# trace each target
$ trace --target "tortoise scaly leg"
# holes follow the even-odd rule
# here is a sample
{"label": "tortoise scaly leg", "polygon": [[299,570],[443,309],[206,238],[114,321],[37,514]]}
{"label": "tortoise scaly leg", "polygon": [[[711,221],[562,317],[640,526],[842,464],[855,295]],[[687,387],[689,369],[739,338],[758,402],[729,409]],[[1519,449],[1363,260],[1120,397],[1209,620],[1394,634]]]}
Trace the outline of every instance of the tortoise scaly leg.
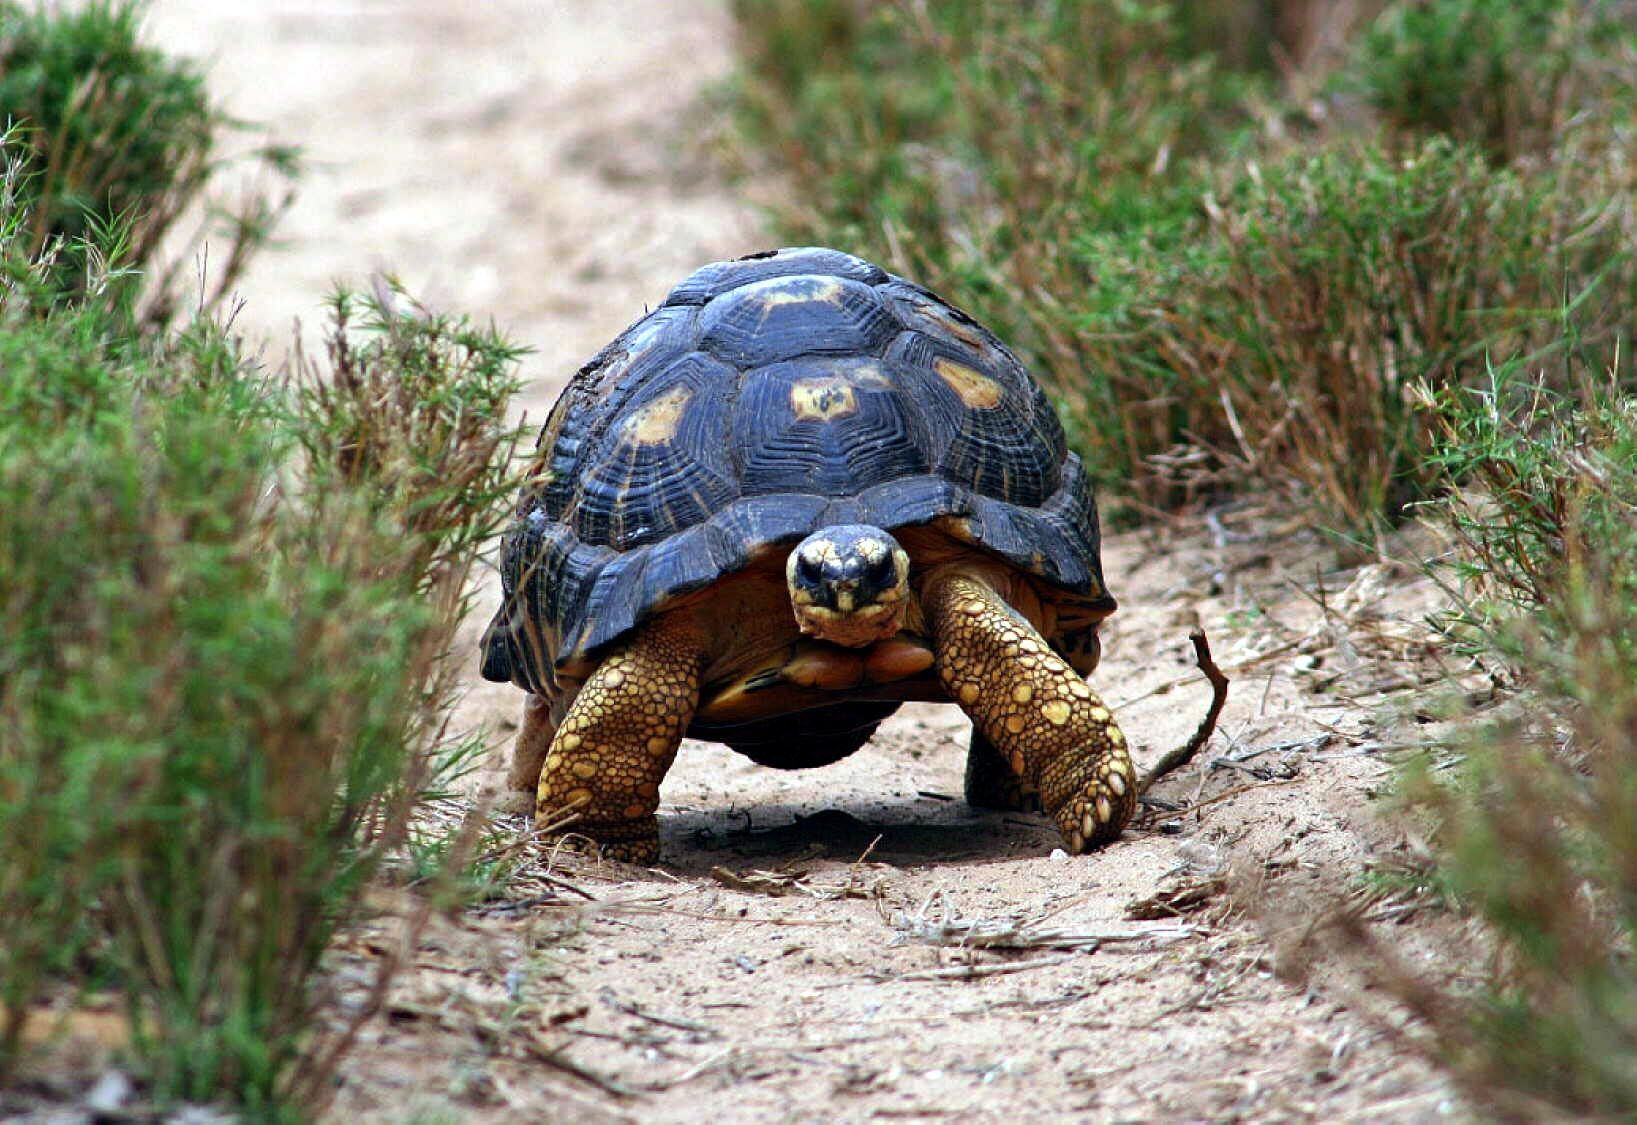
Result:
{"label": "tortoise scaly leg", "polygon": [[921,598],[932,629],[939,675],[946,691],[972,719],[976,728],[1007,760],[1026,786],[1038,790],[1044,811],[1056,821],[1069,851],[1077,853],[1117,837],[1136,808],[1137,780],[1122,733],[1097,695],[981,577],[959,570],[935,578]]}
{"label": "tortoise scaly leg", "polygon": [[580,816],[568,830],[591,837],[610,858],[636,863],[654,862],[660,852],[656,818],[660,783],[672,762],[698,702],[699,678],[704,661],[700,638],[686,622],[660,617],[643,626],[626,646],[610,654],[586,681],[556,732],[539,781],[535,823],[545,825],[571,810]]}
{"label": "tortoise scaly leg", "polygon": [[[973,807],[1009,811],[1040,812],[1040,797],[1011,766],[1007,758],[974,726],[971,735],[966,763],[964,793],[967,803]],[[1075,647],[1068,649],[1054,646],[1053,651],[1074,669],[1082,679],[1096,666],[1099,649],[1095,631],[1089,631],[1080,637],[1071,638]],[[1085,658],[1089,651],[1089,663]]]}
{"label": "tortoise scaly leg", "polygon": [[501,811],[521,813],[534,811],[541,772],[555,733],[549,700],[531,693],[526,696],[521,727],[515,740],[506,785],[506,793],[501,802]]}

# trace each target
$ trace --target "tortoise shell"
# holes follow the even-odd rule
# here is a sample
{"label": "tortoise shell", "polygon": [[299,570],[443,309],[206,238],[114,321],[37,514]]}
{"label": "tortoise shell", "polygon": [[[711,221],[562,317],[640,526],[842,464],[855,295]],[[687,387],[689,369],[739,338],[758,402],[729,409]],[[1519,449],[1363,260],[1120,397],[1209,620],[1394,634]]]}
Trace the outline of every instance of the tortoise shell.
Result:
{"label": "tortoise shell", "polygon": [[1065,595],[1113,609],[1100,570],[1098,521],[1090,487],[1049,400],[1010,351],[975,320],[926,289],[837,250],[794,247],[701,267],[577,372],[545,423],[502,555],[504,602],[484,639],[484,676],[549,693],[557,670],[589,660],[657,610],[824,526],[861,522],[889,530],[938,521],[955,536],[1030,573]]}

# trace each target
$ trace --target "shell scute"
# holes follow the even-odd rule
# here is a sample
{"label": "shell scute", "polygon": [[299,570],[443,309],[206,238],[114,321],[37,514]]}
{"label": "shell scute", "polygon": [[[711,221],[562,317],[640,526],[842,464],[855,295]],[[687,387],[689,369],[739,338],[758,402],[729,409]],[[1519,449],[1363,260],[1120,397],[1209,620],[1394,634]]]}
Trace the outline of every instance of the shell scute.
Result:
{"label": "shell scute", "polygon": [[627,550],[660,540],[667,535],[708,520],[713,512],[738,496],[737,472],[726,447],[727,403],[736,373],[705,354],[691,351],[656,371],[639,392],[627,396],[624,406],[577,461],[573,476],[572,523],[580,539]]}
{"label": "shell scute", "polygon": [[700,347],[742,369],[761,367],[803,356],[858,356],[876,352],[897,330],[897,324],[871,287],[861,282],[839,277],[804,274],[752,282],[715,297],[699,311]]}
{"label": "shell scute", "polygon": [[[936,468],[938,475],[983,494],[1032,508],[1041,504],[1058,488],[1067,447],[1059,420],[1043,392],[1020,369],[985,366],[981,358],[941,338],[912,330],[901,333],[888,348],[885,358],[930,419],[928,424],[943,436]],[[987,406],[977,405],[956,385],[969,379],[965,372],[1000,386],[999,401]]]}
{"label": "shell scute", "polygon": [[818,526],[828,503],[825,497],[810,494],[784,495],[745,497],[718,513],[711,522],[724,533],[744,543],[748,554],[753,554],[771,545],[800,540]]}
{"label": "shell scute", "polygon": [[931,442],[913,406],[901,389],[882,379],[879,365],[870,359],[816,360],[809,358],[753,370],[744,377],[730,423],[743,494],[810,493],[828,497],[850,496],[879,483],[929,471]]}

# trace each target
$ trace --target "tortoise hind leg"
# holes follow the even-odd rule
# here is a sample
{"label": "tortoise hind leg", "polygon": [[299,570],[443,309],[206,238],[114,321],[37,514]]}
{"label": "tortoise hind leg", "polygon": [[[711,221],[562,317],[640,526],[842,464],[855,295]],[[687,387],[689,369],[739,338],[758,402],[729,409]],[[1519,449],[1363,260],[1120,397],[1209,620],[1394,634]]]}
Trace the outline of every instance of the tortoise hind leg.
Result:
{"label": "tortoise hind leg", "polygon": [[1040,811],[1039,793],[1028,786],[1024,779],[974,724],[966,762],[964,789],[965,800],[971,807],[1006,811]]}
{"label": "tortoise hind leg", "polygon": [[587,680],[556,731],[541,774],[536,803],[536,824],[544,827],[572,811],[577,817],[568,830],[592,838],[610,858],[645,864],[658,858],[657,812],[660,782],[669,768],[696,707],[704,658],[699,636],[686,621],[663,615],[644,625],[627,645],[609,655]]}
{"label": "tortoise hind leg", "polygon": [[549,701],[531,692],[525,699],[522,723],[515,740],[504,795],[500,798],[499,811],[520,814],[534,812],[541,773],[555,733]]}
{"label": "tortoise hind leg", "polygon": [[1122,734],[1108,709],[1083,680],[978,573],[954,569],[929,582],[922,599],[934,637],[939,677],[949,695],[963,707],[978,729],[1026,783],[1039,791],[1042,807],[1056,822],[1069,850],[1079,852],[1117,837],[1136,808],[1136,778]]}

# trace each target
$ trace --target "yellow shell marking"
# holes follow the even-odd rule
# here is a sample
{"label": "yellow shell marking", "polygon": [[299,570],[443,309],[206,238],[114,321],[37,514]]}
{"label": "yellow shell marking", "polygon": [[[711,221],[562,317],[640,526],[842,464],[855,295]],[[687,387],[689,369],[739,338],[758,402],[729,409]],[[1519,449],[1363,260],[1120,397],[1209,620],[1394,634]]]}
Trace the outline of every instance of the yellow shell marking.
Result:
{"label": "yellow shell marking", "polygon": [[993,379],[962,363],[941,356],[934,359],[933,364],[934,371],[961,399],[970,408],[987,410],[998,406],[1003,396],[1003,390],[1000,384]]}
{"label": "yellow shell marking", "polygon": [[639,445],[657,445],[666,443],[674,438],[683,413],[691,397],[691,391],[685,387],[676,387],[635,411],[621,423],[621,432],[624,439]]}
{"label": "yellow shell marking", "polygon": [[765,311],[778,306],[814,302],[839,303],[842,293],[842,286],[838,280],[831,278],[798,281],[786,278],[783,286],[763,294],[758,297]]}
{"label": "yellow shell marking", "polygon": [[798,419],[825,421],[855,413],[858,407],[853,387],[845,381],[834,378],[802,380],[791,385],[790,396],[793,411]]}

